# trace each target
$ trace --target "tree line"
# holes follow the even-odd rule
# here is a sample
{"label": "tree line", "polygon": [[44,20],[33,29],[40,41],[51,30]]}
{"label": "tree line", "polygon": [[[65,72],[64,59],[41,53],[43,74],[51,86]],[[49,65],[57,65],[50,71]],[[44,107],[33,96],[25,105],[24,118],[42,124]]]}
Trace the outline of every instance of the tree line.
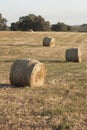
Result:
{"label": "tree line", "polygon": [[66,24],[62,22],[57,22],[59,23],[53,24],[51,25],[49,21],[46,21],[43,17],[39,15],[40,16],[33,15],[35,14],[31,14],[24,16],[20,17],[18,21],[16,22],[11,23],[11,25],[9,28],[7,25],[7,19],[2,17],[2,14],[0,14],[0,30],[4,30],[19,31],[30,31],[32,29],[34,31],[61,31],[66,32],[68,31],[87,32],[87,24],[85,24],[78,26],[74,26],[66,25]]}

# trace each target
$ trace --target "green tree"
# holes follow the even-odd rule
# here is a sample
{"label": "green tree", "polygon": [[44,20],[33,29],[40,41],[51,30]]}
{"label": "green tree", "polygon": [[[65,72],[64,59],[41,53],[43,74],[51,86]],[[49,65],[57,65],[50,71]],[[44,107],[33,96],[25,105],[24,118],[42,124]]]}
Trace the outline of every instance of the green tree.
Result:
{"label": "green tree", "polygon": [[13,31],[19,31],[19,22],[15,22],[17,23],[11,23],[11,25],[10,29]]}
{"label": "green tree", "polygon": [[45,19],[39,15],[40,16],[36,17],[33,23],[33,27],[35,31],[50,31],[50,22],[49,21],[45,21]]}
{"label": "green tree", "polygon": [[6,18],[3,18],[1,12],[0,15],[0,30],[6,30],[7,26],[6,24],[7,22]]}
{"label": "green tree", "polygon": [[51,30],[54,31],[65,31],[63,32],[70,31],[71,30],[70,26],[65,24],[62,22],[58,22],[58,23],[51,26]]}
{"label": "green tree", "polygon": [[21,17],[20,17],[18,22],[14,23],[11,24],[11,30],[17,31],[15,30],[27,31],[31,29],[33,29],[35,31],[49,31],[50,29],[50,22],[49,21],[45,21],[45,19],[39,15],[40,16],[36,16],[33,14],[29,14],[29,15]]}

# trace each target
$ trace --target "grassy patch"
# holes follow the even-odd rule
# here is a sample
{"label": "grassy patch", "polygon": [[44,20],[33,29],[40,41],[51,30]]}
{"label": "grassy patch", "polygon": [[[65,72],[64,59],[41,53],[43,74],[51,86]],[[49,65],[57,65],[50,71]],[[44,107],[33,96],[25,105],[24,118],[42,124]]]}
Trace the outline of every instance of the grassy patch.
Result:
{"label": "grassy patch", "polygon": [[54,116],[57,115],[55,116],[62,115],[63,115],[64,111],[64,108],[60,108],[52,109],[48,108],[50,109],[44,110],[41,112],[41,116]]}
{"label": "grassy patch", "polygon": [[[82,129],[86,130],[87,124],[87,51],[87,33],[67,33],[61,32],[63,33],[57,32],[35,32],[31,33],[27,32],[5,32],[0,32],[0,129],[13,129],[11,130],[20,129],[28,129],[30,125],[35,127],[40,126],[51,126],[57,130],[78,130]],[[44,63],[46,70],[46,79],[44,85],[41,87],[31,88],[27,86],[23,88],[16,88],[11,86],[9,79],[9,74],[12,63],[19,58],[31,58],[36,59]],[[65,61],[65,49],[73,47],[79,47],[80,45],[82,52],[82,59],[83,59],[82,63],[74,63]],[[50,35],[56,39],[56,45],[52,48],[42,46],[42,40],[44,36],[48,36]]]}

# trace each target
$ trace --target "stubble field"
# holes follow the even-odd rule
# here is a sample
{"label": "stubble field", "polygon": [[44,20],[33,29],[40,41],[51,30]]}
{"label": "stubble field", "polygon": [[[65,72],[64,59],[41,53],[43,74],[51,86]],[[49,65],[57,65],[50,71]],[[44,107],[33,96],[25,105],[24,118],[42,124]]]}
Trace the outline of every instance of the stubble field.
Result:
{"label": "stubble field", "polygon": [[[2,31],[0,34],[0,130],[39,130],[39,129],[43,130],[47,129],[48,130],[87,130],[87,33],[53,32],[6,32]],[[44,85],[40,87],[35,87],[31,88],[27,86],[23,88],[24,87],[18,88],[20,87],[13,87],[10,83],[9,78],[9,74],[11,66],[16,59],[20,59],[22,58],[30,58],[38,60],[44,64],[46,69],[46,77]],[[66,49],[73,47],[80,47],[82,54],[82,62],[78,63],[66,62],[65,59],[65,53]],[[42,45],[42,41],[45,36],[51,36],[55,38],[56,42],[55,47],[46,47]]]}

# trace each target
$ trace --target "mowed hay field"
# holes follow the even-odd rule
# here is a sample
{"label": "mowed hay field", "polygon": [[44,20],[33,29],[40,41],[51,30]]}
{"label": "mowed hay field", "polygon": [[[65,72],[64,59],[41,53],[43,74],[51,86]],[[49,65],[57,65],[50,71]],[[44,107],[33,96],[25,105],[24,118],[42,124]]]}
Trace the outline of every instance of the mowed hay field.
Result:
{"label": "mowed hay field", "polygon": [[[29,130],[33,129],[38,130],[46,130],[44,129],[51,130],[87,130],[87,33],[55,32],[6,32],[2,31],[0,34],[0,130]],[[9,79],[9,75],[10,69],[13,63],[16,59],[20,59],[22,58],[30,58],[38,60],[44,64],[46,69],[46,77],[44,85],[40,87],[13,87],[10,83]],[[65,56],[65,52],[67,48],[71,48],[73,47],[80,47],[82,54],[82,62],[80,63],[66,62]],[[42,45],[43,38],[47,36],[54,37],[56,42],[54,47],[46,47]]]}

